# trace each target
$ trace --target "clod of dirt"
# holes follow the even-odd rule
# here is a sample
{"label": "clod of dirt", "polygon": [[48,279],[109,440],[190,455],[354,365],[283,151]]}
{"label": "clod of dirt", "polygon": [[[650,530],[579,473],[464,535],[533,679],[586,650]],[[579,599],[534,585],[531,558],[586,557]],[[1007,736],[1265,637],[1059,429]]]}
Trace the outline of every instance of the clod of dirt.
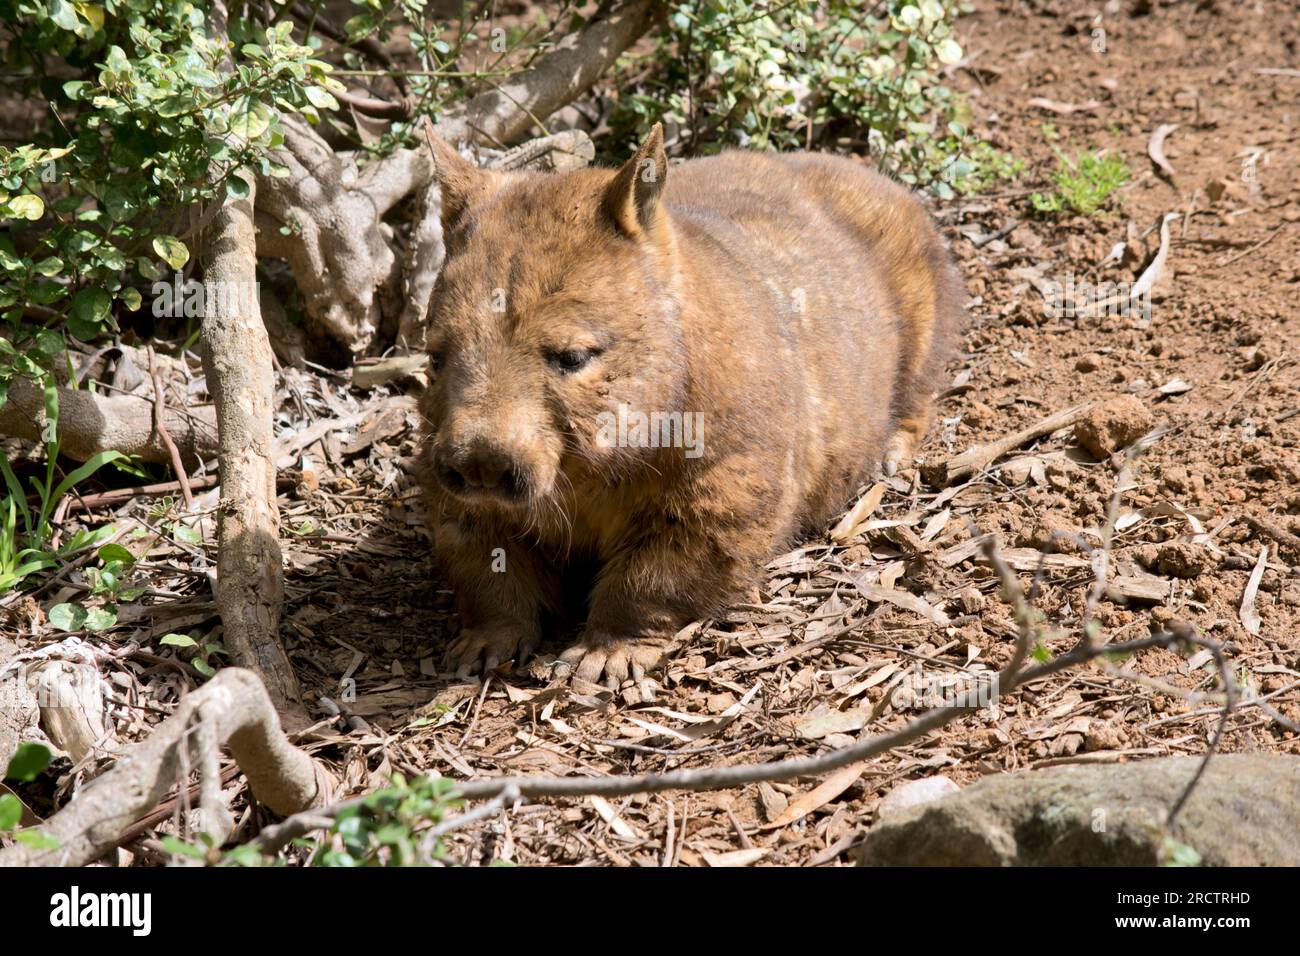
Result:
{"label": "clod of dirt", "polygon": [[1101,367],[1102,361],[1101,356],[1096,353],[1089,353],[1078,358],[1075,364],[1075,370],[1084,373],[1089,373],[1095,371]]}
{"label": "clod of dirt", "polygon": [[1137,549],[1134,555],[1137,561],[1149,570],[1156,573],[1181,578],[1194,578],[1204,571],[1209,562],[1209,552],[1204,546],[1186,542],[1171,542],[1160,545],[1147,545]]}
{"label": "clod of dirt", "polygon": [[1110,400],[1087,412],[1075,425],[1075,440],[1098,459],[1103,459],[1128,446],[1152,429],[1154,420],[1142,402],[1132,395],[1125,395]]}
{"label": "clod of dirt", "polygon": [[1046,512],[1039,515],[1035,521],[1021,532],[1016,541],[1019,546],[1047,552],[1072,553],[1079,550],[1077,538],[1079,530],[1071,521],[1061,515],[1050,512]]}

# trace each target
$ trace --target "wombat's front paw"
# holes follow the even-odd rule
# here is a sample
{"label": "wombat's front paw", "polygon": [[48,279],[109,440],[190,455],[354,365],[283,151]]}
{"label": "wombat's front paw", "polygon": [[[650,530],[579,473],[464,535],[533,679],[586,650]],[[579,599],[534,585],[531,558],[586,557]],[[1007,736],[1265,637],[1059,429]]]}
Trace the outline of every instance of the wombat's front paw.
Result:
{"label": "wombat's front paw", "polygon": [[447,649],[444,660],[446,666],[454,670],[458,677],[465,677],[479,670],[481,664],[483,673],[491,672],[503,662],[513,658],[520,664],[536,649],[537,636],[526,628],[507,625],[485,627],[464,628],[458,637]]}
{"label": "wombat's front paw", "polygon": [[669,648],[670,641],[664,638],[619,636],[601,632],[585,632],[576,643],[561,654],[556,674],[561,677],[572,675],[594,683],[602,683],[615,690],[629,678],[639,681],[651,670],[660,664]]}

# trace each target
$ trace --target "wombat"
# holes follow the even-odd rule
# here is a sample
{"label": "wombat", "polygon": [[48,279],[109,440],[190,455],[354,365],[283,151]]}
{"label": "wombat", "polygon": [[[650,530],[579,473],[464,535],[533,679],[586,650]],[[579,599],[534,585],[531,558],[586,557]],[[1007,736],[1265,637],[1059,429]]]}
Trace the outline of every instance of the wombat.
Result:
{"label": "wombat", "polygon": [[432,379],[420,406],[427,425],[421,454],[434,546],[457,597],[462,630],[446,654],[458,674],[526,658],[539,645],[545,621],[585,621],[576,642],[560,656],[559,670],[611,685],[645,676],[684,624],[711,614],[755,584],[765,560],[804,535],[821,533],[870,477],[912,455],[928,425],[932,397],[962,313],[964,291],[949,255],[923,208],[904,188],[845,157],[734,151],[669,167],[658,126],[621,169],[501,173],[478,169],[443,141],[432,142],[447,255],[431,305],[427,341]]}

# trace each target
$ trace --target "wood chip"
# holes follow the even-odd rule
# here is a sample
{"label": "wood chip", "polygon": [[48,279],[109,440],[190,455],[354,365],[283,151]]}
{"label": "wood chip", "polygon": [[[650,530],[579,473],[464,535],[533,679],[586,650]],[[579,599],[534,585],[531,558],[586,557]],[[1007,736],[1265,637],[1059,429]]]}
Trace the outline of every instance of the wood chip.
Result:
{"label": "wood chip", "polygon": [[1138,601],[1150,603],[1162,603],[1168,599],[1170,591],[1170,582],[1158,577],[1143,575],[1116,575],[1107,584],[1106,595],[1113,600],[1130,601]]}
{"label": "wood chip", "polygon": [[1092,99],[1080,104],[1066,103],[1057,102],[1047,98],[1037,97],[1028,100],[1026,106],[1040,109],[1060,115],[1069,115],[1080,112],[1092,112],[1100,107],[1100,101]]}
{"label": "wood chip", "polygon": [[751,865],[771,853],[771,848],[756,848],[743,849],[721,853],[713,853],[706,851],[701,851],[701,856],[710,867],[741,867]]}

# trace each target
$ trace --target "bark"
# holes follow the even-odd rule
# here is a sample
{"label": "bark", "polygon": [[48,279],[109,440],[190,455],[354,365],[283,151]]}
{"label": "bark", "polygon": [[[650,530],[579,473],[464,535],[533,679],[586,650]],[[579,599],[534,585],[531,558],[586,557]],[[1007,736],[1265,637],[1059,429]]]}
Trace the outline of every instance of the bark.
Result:
{"label": "bark", "polygon": [[[218,514],[218,610],[224,625],[225,644],[237,664],[260,673],[276,706],[297,708],[300,695],[297,682],[278,637],[283,591],[282,558],[278,540],[279,520],[275,494],[272,352],[255,295],[211,295],[205,295],[208,311],[202,329],[204,366],[217,414],[221,492]],[[205,237],[202,252],[206,288],[253,289],[255,285],[254,187],[245,199],[226,196]]]}
{"label": "bark", "polygon": [[229,836],[231,820],[219,794],[216,749],[225,744],[247,778],[254,796],[276,814],[287,815],[328,803],[334,783],[330,775],[307,755],[291,745],[281,730],[276,712],[255,673],[228,667],[181,701],[176,710],[149,738],[131,748],[112,768],[81,790],[70,803],[33,831],[52,838],[58,847],[42,850],[19,844],[0,851],[0,866],[54,865],[75,867],[93,861],[115,845],[120,834],[159,803],[171,787],[181,780],[185,767],[200,770],[202,827],[220,844]]}

